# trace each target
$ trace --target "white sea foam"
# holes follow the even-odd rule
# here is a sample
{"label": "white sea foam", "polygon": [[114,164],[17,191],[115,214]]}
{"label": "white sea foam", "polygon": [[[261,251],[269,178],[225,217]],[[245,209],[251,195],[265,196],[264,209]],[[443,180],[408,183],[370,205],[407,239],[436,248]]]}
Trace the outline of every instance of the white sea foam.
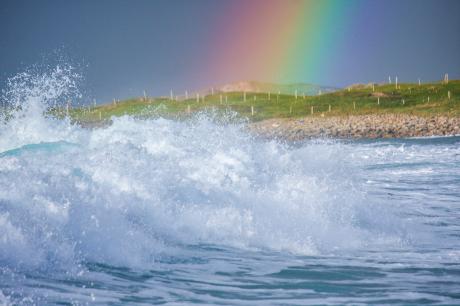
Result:
{"label": "white sea foam", "polygon": [[70,70],[64,69],[41,77],[30,83],[18,83],[10,88],[8,96],[21,97],[13,104],[22,106],[2,127],[0,137],[0,263],[14,268],[53,269],[62,265],[69,266],[84,260],[119,265],[138,266],[154,262],[155,258],[189,245],[207,243],[244,248],[266,249],[305,254],[333,254],[337,252],[390,245],[397,248],[406,239],[396,219],[368,197],[358,167],[350,162],[352,154],[348,145],[326,141],[311,142],[295,147],[252,138],[240,124],[218,124],[211,116],[201,116],[186,122],[162,119],[140,120],[129,117],[113,118],[113,124],[105,128],[86,130],[62,120],[45,117],[43,113],[50,100],[58,100],[74,87]]}

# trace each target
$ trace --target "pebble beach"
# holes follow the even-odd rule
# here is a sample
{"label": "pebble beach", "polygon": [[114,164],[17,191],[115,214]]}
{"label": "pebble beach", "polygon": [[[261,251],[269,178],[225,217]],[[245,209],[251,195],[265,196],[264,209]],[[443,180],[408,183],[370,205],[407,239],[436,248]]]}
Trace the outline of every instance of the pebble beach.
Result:
{"label": "pebble beach", "polygon": [[319,137],[350,138],[354,139],[365,138],[373,139],[378,138],[397,138],[416,137],[447,136],[460,135],[460,118],[456,117],[438,116],[423,117],[405,114],[383,114],[381,115],[368,115],[325,117],[309,117],[293,119],[271,119],[253,123],[250,127],[250,130],[261,136],[271,138],[279,138],[291,140],[299,140]]}

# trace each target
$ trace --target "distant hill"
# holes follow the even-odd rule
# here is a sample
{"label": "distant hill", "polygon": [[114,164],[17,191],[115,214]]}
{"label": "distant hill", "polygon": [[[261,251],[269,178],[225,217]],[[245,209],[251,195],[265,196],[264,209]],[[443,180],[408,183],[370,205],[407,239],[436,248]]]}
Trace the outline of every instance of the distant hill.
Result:
{"label": "distant hill", "polygon": [[283,94],[288,94],[293,95],[297,89],[297,94],[302,95],[305,93],[307,95],[315,95],[319,93],[332,92],[338,90],[338,88],[303,83],[281,84],[271,83],[252,81],[245,81],[243,82],[238,82],[224,85],[219,88],[222,92],[242,91],[253,92],[271,92],[275,93],[279,92]]}
{"label": "distant hill", "polygon": [[[301,83],[282,84],[254,81],[241,81],[195,91],[188,92],[188,98],[195,98],[196,93],[202,97],[214,94],[235,92],[262,93],[267,93],[269,92],[274,94],[278,93],[288,95],[295,95],[296,89],[298,95],[301,96],[304,94],[307,96],[317,95],[321,93],[328,93],[340,90],[340,88],[316,85],[315,84]],[[185,93],[180,93],[174,95],[178,100],[182,100],[186,99]],[[169,96],[162,96],[159,98],[169,98]]]}
{"label": "distant hill", "polygon": [[322,86],[311,84],[303,83],[281,84],[253,81],[242,81],[228,84],[226,84],[215,89],[215,90],[222,92],[234,92],[238,91],[255,92],[270,92],[275,93],[288,94],[292,95],[295,94],[296,89],[298,94],[299,95],[315,95],[321,92],[321,93],[332,92],[338,90],[338,88]]}

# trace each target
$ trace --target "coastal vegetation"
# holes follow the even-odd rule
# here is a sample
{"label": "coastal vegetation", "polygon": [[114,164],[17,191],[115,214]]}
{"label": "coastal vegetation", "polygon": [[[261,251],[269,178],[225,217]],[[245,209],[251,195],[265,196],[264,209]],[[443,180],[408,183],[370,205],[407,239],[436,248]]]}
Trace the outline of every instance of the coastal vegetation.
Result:
{"label": "coastal vegetation", "polygon": [[460,117],[460,79],[455,81],[418,84],[409,83],[395,84],[376,84],[356,85],[332,92],[314,95],[304,95],[300,93],[284,94],[261,92],[224,92],[216,91],[212,94],[189,97],[189,99],[172,99],[168,97],[140,97],[94,106],[85,106],[72,108],[68,110],[64,106],[52,112],[58,116],[64,116],[67,112],[74,121],[89,124],[107,120],[114,116],[130,115],[140,117],[161,116],[179,118],[184,118],[196,112],[210,110],[220,111],[231,110],[253,121],[258,121],[276,118],[329,117],[363,115],[396,114],[405,114],[424,117],[440,115],[450,117]]}

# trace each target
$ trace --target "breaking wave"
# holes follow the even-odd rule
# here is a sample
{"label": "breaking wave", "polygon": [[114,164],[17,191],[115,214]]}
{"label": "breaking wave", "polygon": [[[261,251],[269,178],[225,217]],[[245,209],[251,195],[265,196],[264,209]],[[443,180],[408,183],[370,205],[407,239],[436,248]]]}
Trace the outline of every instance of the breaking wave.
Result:
{"label": "breaking wave", "polygon": [[354,250],[378,248],[382,245],[396,247],[407,242],[407,237],[398,220],[369,197],[360,175],[359,159],[353,159],[354,147],[331,141],[311,141],[300,144],[289,144],[259,139],[249,134],[244,124],[222,124],[211,115],[200,114],[189,120],[179,121],[160,118],[143,120],[126,116],[112,119],[111,126],[91,130],[72,124],[68,119],[57,119],[45,114],[48,107],[66,99],[66,95],[78,93],[72,68],[59,66],[50,73],[36,76],[24,74],[12,79],[3,96],[11,106],[8,116],[4,116],[0,133],[0,265],[12,269],[54,269],[74,266],[83,261],[135,267],[156,262],[156,258],[177,253],[187,246],[209,244],[239,248],[264,249],[310,255],[349,252]]}

